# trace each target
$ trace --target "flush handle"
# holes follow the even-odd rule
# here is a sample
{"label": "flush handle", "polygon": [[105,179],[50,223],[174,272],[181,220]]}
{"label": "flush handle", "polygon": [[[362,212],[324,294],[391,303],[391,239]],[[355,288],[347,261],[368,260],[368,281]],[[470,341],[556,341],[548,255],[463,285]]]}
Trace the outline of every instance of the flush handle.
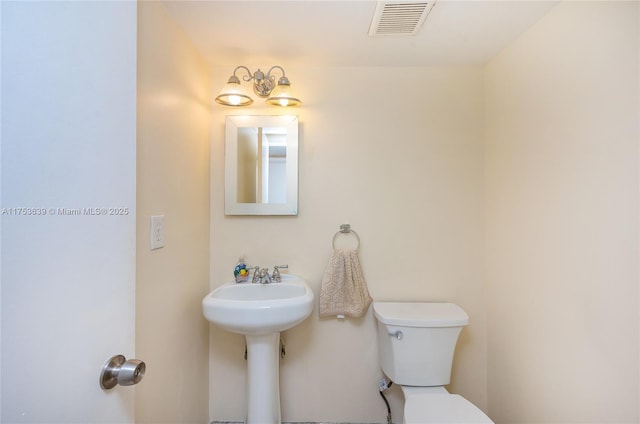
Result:
{"label": "flush handle", "polygon": [[390,334],[388,335],[394,337],[398,340],[402,340],[403,338],[403,332],[399,330],[391,333],[387,333]]}
{"label": "flush handle", "polygon": [[134,385],[141,381],[144,376],[146,370],[146,366],[144,362],[136,359],[127,360],[123,355],[115,355],[105,364],[100,375],[100,385],[102,389],[107,390],[112,389],[118,385],[127,386]]}

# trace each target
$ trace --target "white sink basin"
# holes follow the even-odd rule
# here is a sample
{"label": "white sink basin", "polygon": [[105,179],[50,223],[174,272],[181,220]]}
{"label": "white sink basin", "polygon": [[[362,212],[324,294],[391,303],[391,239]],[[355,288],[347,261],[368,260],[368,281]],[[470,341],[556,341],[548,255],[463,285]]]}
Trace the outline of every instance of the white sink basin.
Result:
{"label": "white sink basin", "polygon": [[265,284],[241,283],[229,282],[215,289],[203,299],[203,308],[204,316],[211,322],[228,331],[246,335],[257,335],[275,333],[289,329],[305,320],[312,313],[314,296],[312,291],[303,279],[294,275],[282,274],[282,282]]}

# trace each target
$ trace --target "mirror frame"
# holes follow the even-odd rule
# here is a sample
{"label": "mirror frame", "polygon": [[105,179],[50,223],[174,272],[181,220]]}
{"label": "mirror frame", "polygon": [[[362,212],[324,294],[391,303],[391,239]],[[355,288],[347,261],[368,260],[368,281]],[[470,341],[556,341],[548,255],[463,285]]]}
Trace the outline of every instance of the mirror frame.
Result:
{"label": "mirror frame", "polygon": [[[298,115],[227,115],[225,125],[225,215],[297,215],[298,209]],[[286,203],[238,203],[237,196],[238,129],[243,127],[283,127],[287,129],[286,141],[287,145],[286,164]]]}

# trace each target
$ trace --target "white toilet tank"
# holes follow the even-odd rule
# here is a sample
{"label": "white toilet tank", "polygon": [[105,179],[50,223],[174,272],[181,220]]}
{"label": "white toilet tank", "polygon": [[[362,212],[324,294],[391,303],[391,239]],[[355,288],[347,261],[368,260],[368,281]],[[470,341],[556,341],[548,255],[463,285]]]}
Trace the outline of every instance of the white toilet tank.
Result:
{"label": "white toilet tank", "polygon": [[378,328],[378,341],[381,369],[395,384],[413,386],[442,386],[450,383],[451,370],[455,347],[460,332],[468,323],[468,315],[457,305],[450,303],[374,302],[373,306]]}

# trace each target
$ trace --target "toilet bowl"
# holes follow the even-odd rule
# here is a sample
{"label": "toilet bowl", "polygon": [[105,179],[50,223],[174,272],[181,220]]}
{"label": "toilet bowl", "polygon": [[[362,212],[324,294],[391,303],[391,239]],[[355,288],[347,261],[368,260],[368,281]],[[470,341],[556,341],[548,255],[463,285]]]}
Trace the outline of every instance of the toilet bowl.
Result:
{"label": "toilet bowl", "polygon": [[401,386],[405,400],[404,405],[404,424],[446,423],[469,424],[494,423],[479,408],[463,397],[457,394],[451,394],[442,386],[426,387]]}
{"label": "toilet bowl", "polygon": [[449,393],[444,386],[450,383],[450,378],[454,352],[459,333],[468,323],[468,316],[459,306],[449,303],[381,302],[374,302],[373,307],[377,322],[380,363],[383,372],[395,383],[401,386],[404,397],[404,424],[442,424],[446,423],[469,424],[494,423],[481,410],[460,395]]}

